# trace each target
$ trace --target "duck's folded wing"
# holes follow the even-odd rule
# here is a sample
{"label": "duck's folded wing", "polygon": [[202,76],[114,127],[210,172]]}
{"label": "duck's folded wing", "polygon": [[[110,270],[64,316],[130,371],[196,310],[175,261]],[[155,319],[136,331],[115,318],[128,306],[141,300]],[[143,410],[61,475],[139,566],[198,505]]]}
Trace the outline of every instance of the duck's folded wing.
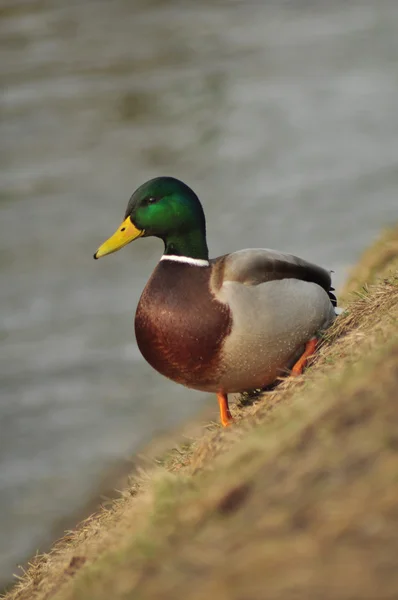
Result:
{"label": "duck's folded wing", "polygon": [[244,249],[213,260],[214,270],[220,285],[226,281],[233,281],[248,285],[258,285],[266,282],[290,278],[316,283],[328,293],[333,305],[336,306],[336,299],[331,286],[331,274],[326,269],[295,256],[268,249]]}

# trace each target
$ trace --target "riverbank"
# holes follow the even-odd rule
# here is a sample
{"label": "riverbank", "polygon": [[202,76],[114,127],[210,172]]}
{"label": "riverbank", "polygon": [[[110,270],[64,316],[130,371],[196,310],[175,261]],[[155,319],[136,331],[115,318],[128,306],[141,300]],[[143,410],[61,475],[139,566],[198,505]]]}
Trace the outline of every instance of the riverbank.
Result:
{"label": "riverbank", "polygon": [[99,600],[201,598],[263,598],[266,589],[268,598],[390,598],[398,593],[398,419],[398,228],[387,233],[365,254],[347,282],[340,301],[347,309],[325,336],[324,342],[310,369],[302,377],[282,382],[275,390],[242,400],[233,410],[237,425],[223,432],[215,422],[208,425],[205,435],[174,448],[157,460],[157,466],[134,475],[120,498],[67,534],[49,554],[34,559],[22,580],[5,597],[9,600]]}

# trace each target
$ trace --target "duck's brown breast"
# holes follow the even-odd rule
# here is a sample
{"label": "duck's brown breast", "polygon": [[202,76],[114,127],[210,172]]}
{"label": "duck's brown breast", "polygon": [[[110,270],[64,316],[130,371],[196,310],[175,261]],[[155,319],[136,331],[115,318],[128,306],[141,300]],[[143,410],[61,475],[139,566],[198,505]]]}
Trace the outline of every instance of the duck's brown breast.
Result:
{"label": "duck's brown breast", "polygon": [[200,267],[164,260],[158,264],[143,292],[137,308],[135,320],[135,328],[137,343],[142,354],[149,364],[163,375],[177,382],[193,388],[202,389],[216,388],[218,379],[222,372],[221,352],[224,341],[231,331],[232,321],[228,306],[217,300],[210,291],[211,267]]}

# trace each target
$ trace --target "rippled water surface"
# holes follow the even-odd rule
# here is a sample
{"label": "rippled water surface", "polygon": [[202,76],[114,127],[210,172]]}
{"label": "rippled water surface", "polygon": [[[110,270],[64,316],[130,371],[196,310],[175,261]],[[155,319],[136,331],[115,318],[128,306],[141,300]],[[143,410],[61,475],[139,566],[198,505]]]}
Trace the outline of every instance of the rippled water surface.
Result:
{"label": "rippled water surface", "polygon": [[393,0],[339,2],[281,1],[246,2],[82,1],[4,1],[0,2],[0,160],[1,377],[0,432],[0,576],[6,581],[20,560],[47,540],[57,520],[82,506],[110,466],[133,451],[156,431],[167,429],[196,412],[207,397],[162,380],[141,358],[134,341],[133,314],[141,291],[163,248],[155,239],[144,240],[96,264],[91,258],[95,248],[118,226],[131,191],[149,177],[165,173],[182,178],[198,192],[207,213],[209,246],[213,255],[249,246],[273,247],[292,252],[336,270],[337,282],[381,228],[398,218],[398,3]]}

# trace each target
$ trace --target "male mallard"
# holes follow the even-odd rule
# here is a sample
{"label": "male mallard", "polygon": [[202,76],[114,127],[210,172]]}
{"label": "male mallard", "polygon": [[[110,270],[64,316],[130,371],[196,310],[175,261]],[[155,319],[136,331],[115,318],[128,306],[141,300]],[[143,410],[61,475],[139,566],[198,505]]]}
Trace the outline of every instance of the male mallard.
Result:
{"label": "male mallard", "polygon": [[204,212],[198,197],[186,184],[172,177],[158,177],[147,182],[136,190],[129,200],[124,220],[116,232],[94,253],[96,259],[116,251],[139,237],[155,236],[163,240],[165,249],[140,298],[135,317],[135,330],[138,347],[149,364],[163,375],[188,387],[217,393],[222,425],[227,426],[232,422],[227,394],[268,386],[284,371],[293,366],[293,374],[301,373],[309,355],[315,351],[317,334],[335,319],[335,300],[329,271],[291,255],[267,249],[245,249],[209,260]]}

